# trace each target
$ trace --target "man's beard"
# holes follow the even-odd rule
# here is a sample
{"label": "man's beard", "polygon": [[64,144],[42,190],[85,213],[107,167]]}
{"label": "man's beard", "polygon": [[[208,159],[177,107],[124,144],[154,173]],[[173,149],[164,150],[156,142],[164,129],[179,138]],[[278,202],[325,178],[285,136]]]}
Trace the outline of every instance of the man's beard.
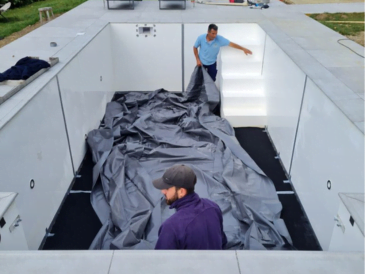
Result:
{"label": "man's beard", "polygon": [[167,199],[165,195],[166,203],[167,205],[171,205],[173,203],[177,200],[179,199],[178,196],[177,192],[176,190],[174,195],[171,199]]}

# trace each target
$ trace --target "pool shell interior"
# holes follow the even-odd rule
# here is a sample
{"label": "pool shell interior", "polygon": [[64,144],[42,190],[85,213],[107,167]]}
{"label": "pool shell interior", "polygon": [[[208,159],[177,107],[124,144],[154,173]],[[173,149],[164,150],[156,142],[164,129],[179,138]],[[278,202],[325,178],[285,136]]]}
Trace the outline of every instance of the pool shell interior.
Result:
{"label": "pool shell interior", "polygon": [[[283,183],[288,179],[281,165],[279,160],[275,158],[276,152],[267,133],[263,128],[247,127],[243,128],[235,128],[235,135],[240,144],[273,182],[277,191],[281,192],[294,191],[294,194],[278,194],[279,199],[283,206],[281,217],[284,221],[291,236],[293,243],[292,250],[312,250],[317,251],[322,250],[310,223],[298,198],[293,187],[290,183]],[[72,184],[72,191],[85,191],[68,194],[65,198],[64,202],[54,220],[50,235],[54,236],[47,237],[42,249],[47,250],[88,250],[91,243],[101,227],[101,224],[92,207],[90,201],[90,191],[92,187],[92,174],[93,164],[90,151],[87,151],[86,155]],[[119,96],[116,94],[112,100],[116,100]],[[218,111],[215,115],[219,115]]]}

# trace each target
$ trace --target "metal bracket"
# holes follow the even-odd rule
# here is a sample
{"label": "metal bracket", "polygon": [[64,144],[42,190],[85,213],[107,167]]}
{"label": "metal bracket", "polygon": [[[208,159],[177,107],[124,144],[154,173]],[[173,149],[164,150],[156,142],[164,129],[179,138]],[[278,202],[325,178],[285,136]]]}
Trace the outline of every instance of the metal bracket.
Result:
{"label": "metal bracket", "polygon": [[336,225],[339,227],[341,227],[343,234],[345,231],[345,227],[341,219],[338,214],[334,217],[335,222],[336,220]]}
{"label": "metal bracket", "polygon": [[46,229],[46,237],[49,238],[47,237],[52,237],[56,234],[53,233],[50,233],[47,227]]}
{"label": "metal bracket", "polygon": [[11,233],[13,232],[15,228],[19,226],[19,222],[23,221],[21,220],[19,214],[14,221],[9,227],[10,234]]}
{"label": "metal bracket", "polygon": [[280,159],[280,152],[278,152],[277,156],[273,157],[276,159]]}

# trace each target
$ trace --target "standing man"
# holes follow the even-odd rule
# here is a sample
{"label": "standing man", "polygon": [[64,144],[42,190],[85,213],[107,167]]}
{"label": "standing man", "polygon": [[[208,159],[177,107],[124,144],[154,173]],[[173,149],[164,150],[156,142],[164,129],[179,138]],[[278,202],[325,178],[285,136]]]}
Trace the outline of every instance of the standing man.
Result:
{"label": "standing man", "polygon": [[175,165],[166,170],[162,177],[153,181],[153,185],[165,195],[166,203],[170,205],[170,209],[176,209],[176,213],[169,218],[161,225],[158,235],[159,237],[155,249],[196,249],[203,250],[212,249],[219,250],[223,248],[227,242],[226,236],[223,230],[223,224],[222,213],[217,204],[207,199],[200,198],[194,191],[196,180],[196,176],[194,172],[190,167],[183,165]]}
{"label": "standing man", "polygon": [[[229,46],[241,50],[243,50],[246,55],[253,53],[250,50],[240,46],[228,40],[222,36],[218,35],[218,27],[214,24],[210,24],[208,28],[208,33],[199,36],[196,41],[193,48],[194,53],[197,62],[197,66],[202,66],[207,69],[208,73],[215,82],[216,78],[217,70],[216,66],[216,62],[220,47]],[[199,46],[200,47],[199,54],[198,51]]]}

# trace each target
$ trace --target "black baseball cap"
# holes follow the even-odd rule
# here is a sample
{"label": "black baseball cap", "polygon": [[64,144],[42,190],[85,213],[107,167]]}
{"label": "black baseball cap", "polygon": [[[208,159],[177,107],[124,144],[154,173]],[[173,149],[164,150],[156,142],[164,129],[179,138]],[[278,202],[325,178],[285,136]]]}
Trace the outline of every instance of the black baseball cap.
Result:
{"label": "black baseball cap", "polygon": [[166,170],[162,177],[153,181],[153,183],[154,187],[161,190],[164,189],[168,189],[174,186],[181,188],[190,189],[194,189],[194,187],[196,183],[196,176],[193,170],[188,166],[180,164],[178,164],[173,166]]}

